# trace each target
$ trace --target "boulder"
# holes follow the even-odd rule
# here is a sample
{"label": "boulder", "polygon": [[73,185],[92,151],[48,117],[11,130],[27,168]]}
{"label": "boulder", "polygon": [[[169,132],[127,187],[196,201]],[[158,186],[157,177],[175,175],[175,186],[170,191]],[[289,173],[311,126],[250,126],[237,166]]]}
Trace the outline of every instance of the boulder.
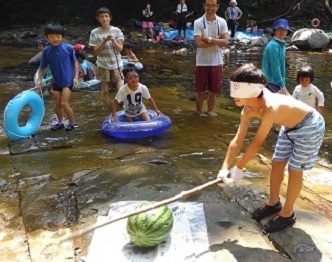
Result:
{"label": "boulder", "polygon": [[297,47],[301,50],[305,51],[316,50],[322,50],[327,48],[331,39],[328,36],[323,30],[319,29],[314,29],[304,28],[296,31],[294,33],[291,39],[291,45],[295,45]]}

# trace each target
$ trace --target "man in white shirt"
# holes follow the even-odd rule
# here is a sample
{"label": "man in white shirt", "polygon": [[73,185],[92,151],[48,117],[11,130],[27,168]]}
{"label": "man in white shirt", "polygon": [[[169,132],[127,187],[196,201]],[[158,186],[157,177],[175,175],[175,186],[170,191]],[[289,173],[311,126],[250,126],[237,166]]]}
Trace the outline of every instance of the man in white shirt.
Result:
{"label": "man in white shirt", "polygon": [[[222,76],[223,54],[222,47],[226,47],[228,44],[228,30],[226,20],[216,15],[216,13],[219,7],[219,0],[205,0],[204,6],[205,14],[194,22],[194,36],[197,47],[196,58],[195,86],[196,96],[196,106],[198,114],[202,117],[214,117],[218,115],[213,111],[216,103],[216,94],[221,92],[222,86]],[[204,95],[207,90],[208,92],[208,107],[207,113],[203,112],[203,107]]]}

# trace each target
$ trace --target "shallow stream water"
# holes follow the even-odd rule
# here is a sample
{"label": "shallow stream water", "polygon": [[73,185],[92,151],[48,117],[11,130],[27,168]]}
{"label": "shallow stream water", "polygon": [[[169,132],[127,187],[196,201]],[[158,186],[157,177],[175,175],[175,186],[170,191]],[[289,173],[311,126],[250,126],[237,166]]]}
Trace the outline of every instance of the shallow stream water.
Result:
{"label": "shallow stream water", "polygon": [[[166,167],[159,169],[148,168],[145,170],[153,175],[148,180],[144,177],[136,177],[135,188],[144,200],[144,186],[158,184],[157,192],[163,191],[162,180],[167,181],[167,160],[177,163],[178,167],[191,173],[196,172],[205,177],[214,177],[226,152],[227,146],[237,129],[240,111],[229,97],[229,76],[239,66],[249,61],[260,67],[261,52],[231,52],[225,55],[224,78],[224,90],[218,97],[216,108],[217,118],[200,118],[195,111],[195,98],[193,90],[195,62],[195,54],[194,50],[177,55],[170,50],[138,50],[136,54],[146,68],[140,73],[140,81],[148,87],[160,110],[171,118],[173,123],[168,131],[158,136],[144,139],[122,140],[107,137],[101,133],[101,124],[104,118],[109,115],[109,110],[101,104],[99,91],[81,91],[73,92],[70,102],[74,112],[78,128],[72,132],[59,131],[55,132],[50,131],[50,126],[56,119],[54,113],[54,105],[52,97],[46,94],[44,98],[46,111],[41,127],[34,138],[20,141],[11,141],[6,138],[3,128],[3,112],[9,100],[22,91],[33,87],[32,77],[37,68],[26,66],[26,62],[37,50],[29,48],[25,49],[1,46],[0,74],[7,81],[0,80],[0,158],[1,178],[8,182],[16,185],[23,179],[50,174],[53,180],[60,182],[53,186],[60,188],[68,183],[68,179],[74,174],[83,170],[92,170],[100,168],[123,168],[131,173],[135,168],[134,164],[140,159],[147,161],[156,160]],[[296,85],[296,73],[304,63],[309,63],[315,71],[315,84],[324,92],[326,101],[324,115],[326,122],[326,135],[320,154],[320,162],[328,166],[332,162],[331,147],[332,125],[332,106],[330,102],[332,90],[330,86],[332,69],[332,53],[287,52],[287,81],[290,93]],[[114,175],[117,179],[109,193],[102,193],[110,187],[109,183],[96,185],[91,191],[91,198],[116,199],[120,196],[127,193],[120,190],[124,183],[134,178],[130,176],[120,175],[124,172],[116,169]],[[277,134],[271,132],[259,153],[270,159]],[[267,185],[269,177],[267,169],[256,165],[249,166],[256,172],[264,174],[257,183]],[[247,143],[253,137],[259,122],[254,120],[247,137]],[[185,185],[188,181],[182,176],[174,176],[172,182]],[[115,95],[115,90],[112,86],[110,93],[112,99]],[[168,195],[178,191],[174,188]],[[48,193],[52,194],[53,187]]]}

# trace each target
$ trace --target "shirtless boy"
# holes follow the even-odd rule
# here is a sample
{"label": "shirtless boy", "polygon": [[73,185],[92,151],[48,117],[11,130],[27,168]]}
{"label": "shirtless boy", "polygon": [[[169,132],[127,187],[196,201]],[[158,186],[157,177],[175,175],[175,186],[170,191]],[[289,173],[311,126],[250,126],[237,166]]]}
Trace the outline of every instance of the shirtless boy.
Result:
{"label": "shirtless boy", "polygon": [[[286,96],[278,93],[272,93],[265,87],[267,80],[263,73],[252,64],[245,64],[234,72],[230,78],[231,96],[237,106],[243,107],[241,114],[240,124],[237,133],[229,145],[226,156],[218,175],[219,178],[223,178],[224,182],[228,183],[243,177],[243,169],[248,162],[253,158],[260,148],[269,133],[274,123],[281,125],[282,127],[279,133],[272,162],[272,167],[270,179],[270,193],[269,198],[265,205],[255,210],[252,214],[252,218],[258,221],[272,214],[277,214],[262,227],[265,232],[275,232],[295,223],[296,217],[294,211],[294,204],[302,187],[303,171],[312,169],[322,143],[325,129],[325,123],[323,117],[316,110],[304,103],[294,99],[290,96]],[[236,165],[230,168],[237,155],[239,154],[252,118],[256,118],[260,119],[260,125],[255,136],[244,154],[236,164]],[[288,185],[284,207],[280,202],[279,194],[282,182],[284,178],[284,171],[288,162]]]}

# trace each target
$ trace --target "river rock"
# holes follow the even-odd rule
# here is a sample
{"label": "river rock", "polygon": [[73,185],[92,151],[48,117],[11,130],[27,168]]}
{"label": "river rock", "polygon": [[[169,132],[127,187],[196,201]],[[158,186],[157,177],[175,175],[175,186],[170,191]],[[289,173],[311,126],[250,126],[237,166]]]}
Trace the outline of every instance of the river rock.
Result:
{"label": "river rock", "polygon": [[301,50],[305,51],[314,50],[322,50],[328,47],[329,41],[330,43],[330,39],[328,36],[323,30],[319,29],[314,29],[305,28],[295,31],[291,39],[291,45],[295,45],[296,46]]}

